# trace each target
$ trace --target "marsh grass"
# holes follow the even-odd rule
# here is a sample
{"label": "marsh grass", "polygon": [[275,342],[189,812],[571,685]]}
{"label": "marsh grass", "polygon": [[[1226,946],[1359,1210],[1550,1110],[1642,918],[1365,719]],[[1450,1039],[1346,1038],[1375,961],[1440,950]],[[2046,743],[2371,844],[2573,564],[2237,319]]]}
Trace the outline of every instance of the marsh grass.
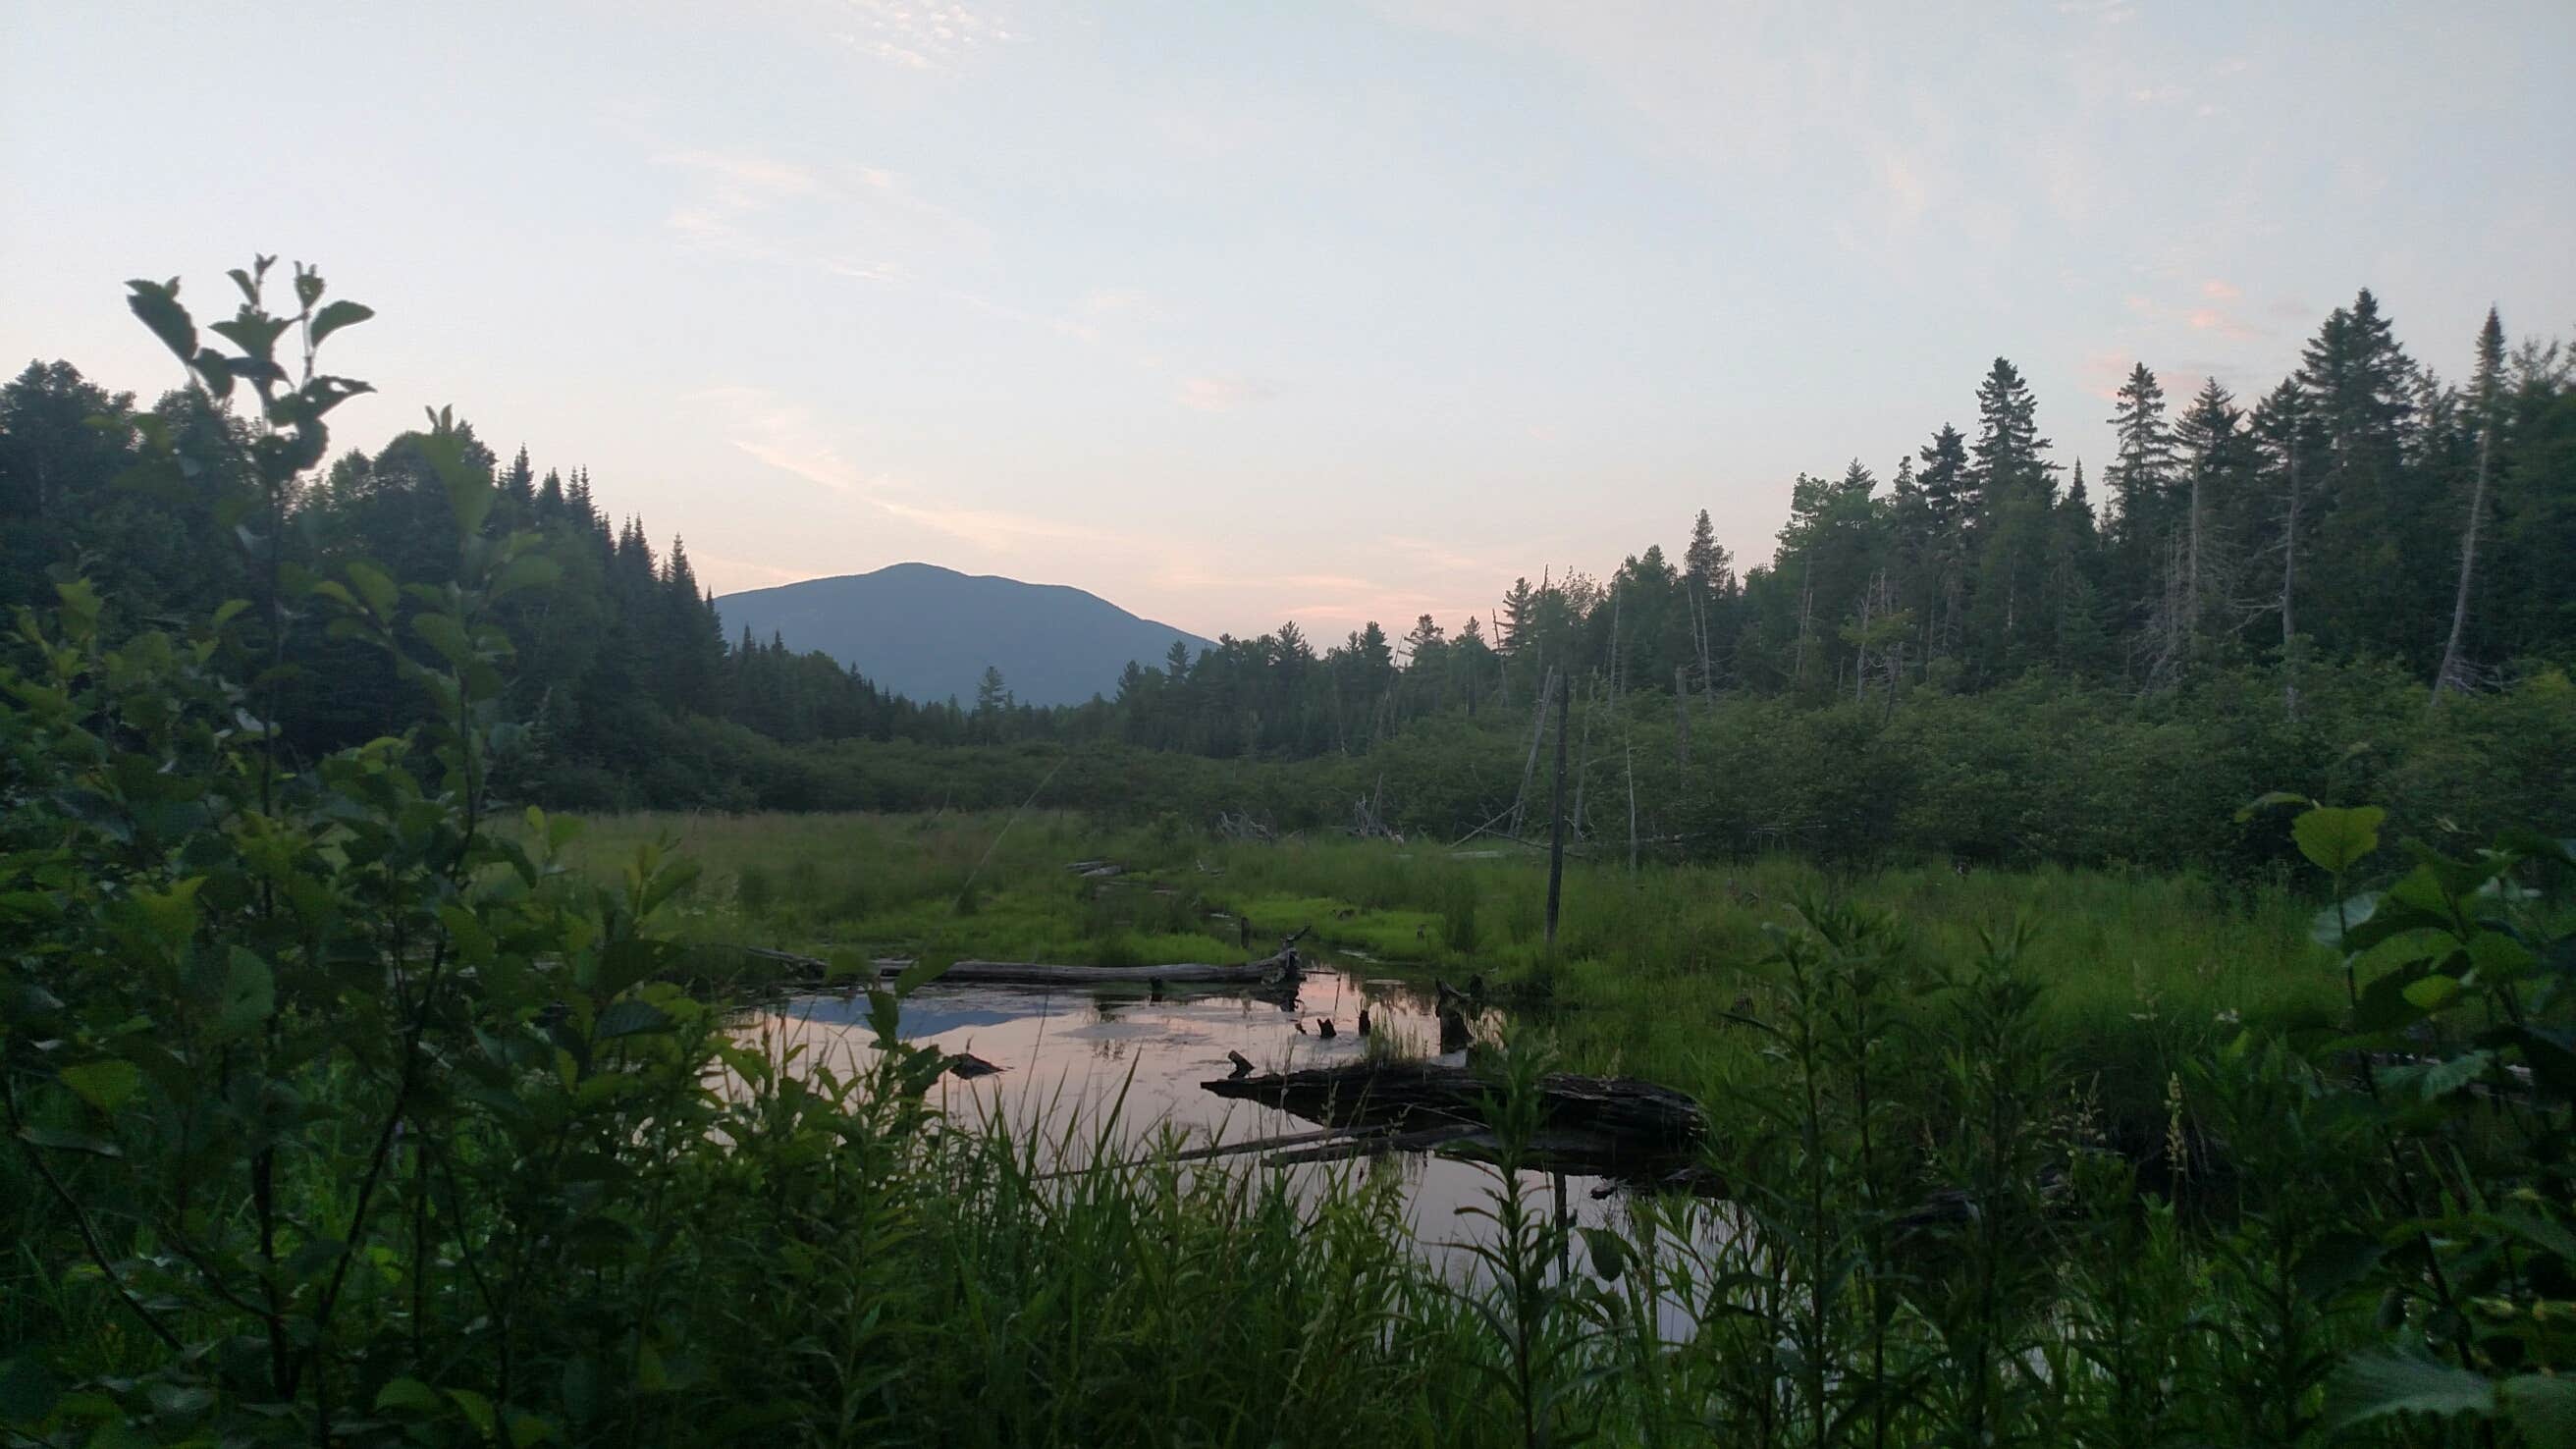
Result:
{"label": "marsh grass", "polygon": [[[1826,1446],[2324,1442],[2326,1370],[2374,1332],[2370,1302],[2309,1291],[2331,1216],[2373,1201],[2375,1165],[2299,1128],[2296,1082],[2209,1051],[2218,1010],[2293,1023],[2316,993],[2251,975],[2313,969],[2290,897],[2224,901],[2194,881],[1896,873],[1845,882],[1769,860],[1731,868],[1580,872],[1552,997],[1476,1057],[1503,1145],[1489,1200],[1454,1230],[1477,1272],[1447,1273],[1418,1250],[1397,1175],[1359,1166],[1321,1178],[1135,1151],[1117,1116],[950,1117],[887,1019],[874,1054],[826,1058],[680,1010],[629,1092],[671,1095],[673,1118],[615,1138],[621,1217],[640,1230],[601,1269],[531,1258],[516,1395],[497,1402],[531,1440],[583,1444],[1740,1444]],[[996,819],[699,819],[603,821],[575,868],[593,869],[646,837],[675,835],[715,867],[675,916],[690,939],[894,946],[907,934],[982,953],[1161,950],[1221,938],[1169,929],[1177,912],[1363,900],[1350,922],[1417,912],[1442,924],[1419,966],[1485,975],[1521,1000],[1543,959],[1517,925],[1526,862],[1451,862],[1342,842],[1256,850],[1096,832],[1069,818],[1033,818],[995,843]],[[1541,1125],[1534,1084],[1549,1065],[1634,1071],[1698,1088],[1717,1114],[1710,1156],[1731,1200],[1640,1192],[1602,1226],[1571,1223],[1512,1168]],[[9,1167],[17,1231],[51,1255],[10,1269],[1,1325],[48,1350],[47,1371],[96,1383],[158,1367],[94,1279],[55,1271],[69,1226],[39,1205]],[[2110,1057],[2136,1070],[2178,1055],[2201,1069],[2157,1076],[2152,1114],[2223,1135],[2248,1169],[2228,1216],[2175,1206],[2109,1138]],[[401,1369],[471,1392],[494,1372],[471,1258],[442,1264],[414,1313],[396,1276],[358,1308],[442,1351]],[[492,1240],[540,1198],[511,1182],[440,1208],[459,1245]],[[407,1398],[390,1416],[417,1443],[481,1443],[471,1415]],[[2080,915],[2068,933],[1978,927],[2061,897]],[[346,1212],[346,1183],[290,1179],[295,1211],[326,1221]],[[1134,885],[1076,888],[1067,861],[1118,857]],[[2349,1442],[2471,1442],[2389,1420]],[[1472,900],[1479,954],[1449,945],[1462,898]]]}
{"label": "marsh grass", "polygon": [[[696,941],[949,959],[967,956],[1109,965],[1247,959],[1304,926],[1323,950],[1460,981],[1479,973],[1520,1009],[1546,1012],[1559,1051],[1574,1069],[1643,1075],[1715,1100],[1769,1074],[1757,1041],[1729,1014],[1744,997],[1768,1011],[1784,989],[1765,931],[1796,920],[1796,902],[1827,896],[1902,919],[1916,950],[1943,960],[1973,959],[1985,934],[2023,918],[2042,923],[2024,943],[2019,969],[2038,986],[2034,1024],[2123,1131],[2148,1131],[2174,1069],[2250,1027],[2290,1030],[2328,1020],[2340,1000],[2332,958],[2306,935],[2315,902],[2281,885],[2222,886],[2205,877],[2057,868],[1956,871],[1946,865],[1841,874],[1782,857],[1699,865],[1570,863],[1558,952],[1548,955],[1539,908],[1544,864],[1535,853],[1493,858],[1328,837],[1252,846],[1044,811],[927,816],[638,814],[593,819],[573,859],[604,869],[647,840],[672,840],[706,868],[680,929]],[[1118,863],[1120,876],[1085,880],[1066,867],[1090,859]]]}

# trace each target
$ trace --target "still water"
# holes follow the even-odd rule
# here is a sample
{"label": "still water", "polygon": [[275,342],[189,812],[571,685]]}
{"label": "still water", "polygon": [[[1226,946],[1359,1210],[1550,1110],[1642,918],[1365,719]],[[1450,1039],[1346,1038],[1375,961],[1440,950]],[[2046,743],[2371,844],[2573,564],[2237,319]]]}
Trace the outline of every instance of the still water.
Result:
{"label": "still water", "polygon": [[[1355,1063],[1373,1049],[1358,1027],[1365,1009],[1376,1050],[1462,1063],[1464,1050],[1444,1052],[1433,993],[1421,985],[1312,965],[1292,996],[1246,987],[1173,987],[1159,1000],[1137,986],[1078,987],[930,984],[904,1001],[901,1033],[907,1041],[981,1059],[1004,1070],[973,1079],[942,1075],[932,1097],[954,1121],[1003,1123],[1045,1145],[1042,1155],[1053,1166],[1075,1167],[1102,1150],[1126,1161],[1148,1155],[1168,1129],[1194,1148],[1314,1131],[1318,1124],[1275,1107],[1217,1097],[1202,1084],[1229,1076],[1235,1052],[1264,1072]],[[1417,1250],[1445,1273],[1464,1273],[1467,1261],[1454,1245],[1483,1224],[1458,1209],[1489,1202],[1499,1179],[1491,1168],[1427,1153],[1392,1153],[1348,1163],[1258,1168],[1259,1154],[1227,1159],[1230,1170],[1286,1171],[1300,1190],[1319,1188],[1331,1173],[1397,1174]],[[752,1014],[743,1027],[783,1047],[803,1046],[806,1062],[848,1070],[865,1061],[873,1049],[866,997],[835,993],[791,997]],[[1611,1179],[1529,1171],[1520,1184],[1535,1206],[1559,1201],[1578,1224],[1628,1229],[1625,1195]],[[1501,1023],[1490,1014],[1470,1029],[1488,1037]]]}

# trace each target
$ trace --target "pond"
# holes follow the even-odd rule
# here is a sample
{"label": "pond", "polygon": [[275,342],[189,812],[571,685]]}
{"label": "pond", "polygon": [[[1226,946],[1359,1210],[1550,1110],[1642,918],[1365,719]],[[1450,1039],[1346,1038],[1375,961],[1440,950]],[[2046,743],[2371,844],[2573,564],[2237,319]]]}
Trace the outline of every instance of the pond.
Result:
{"label": "pond", "polygon": [[[1204,1085],[1231,1076],[1237,1054],[1261,1072],[1357,1064],[1377,1054],[1463,1065],[1467,1036],[1490,1041],[1503,1022],[1490,1010],[1468,1022],[1450,1014],[1446,1041],[1434,991],[1415,983],[1361,973],[1355,966],[1312,966],[1294,987],[1169,987],[1157,995],[1133,985],[1070,987],[931,983],[904,1000],[901,1034],[907,1041],[978,1059],[1002,1069],[980,1077],[941,1076],[933,1099],[953,1120],[999,1122],[1037,1143],[1047,1165],[1076,1168],[1103,1151],[1124,1160],[1145,1157],[1170,1130],[1194,1149],[1316,1132],[1317,1122],[1274,1106],[1220,1097]],[[1418,1151],[1380,1153],[1350,1162],[1257,1167],[1258,1154],[1225,1159],[1230,1170],[1286,1171],[1300,1187],[1320,1187],[1328,1174],[1357,1170],[1397,1174],[1417,1252],[1447,1274],[1462,1274],[1471,1260],[1455,1244],[1484,1225],[1459,1209],[1489,1203],[1497,1175],[1478,1163]],[[865,1062],[874,1043],[865,994],[798,995],[761,1008],[744,1023],[745,1032],[766,1032],[778,1046],[802,1046],[808,1063],[843,1067]],[[1574,1223],[1630,1230],[1622,1183],[1598,1175],[1531,1171],[1521,1174],[1521,1189],[1539,1203],[1561,1202]]]}

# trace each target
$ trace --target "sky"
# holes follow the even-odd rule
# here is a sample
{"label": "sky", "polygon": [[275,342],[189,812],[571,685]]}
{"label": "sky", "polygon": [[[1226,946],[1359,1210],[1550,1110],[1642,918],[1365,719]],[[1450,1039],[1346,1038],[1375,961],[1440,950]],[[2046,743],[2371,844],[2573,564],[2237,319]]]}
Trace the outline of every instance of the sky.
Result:
{"label": "sky", "polygon": [[1945,420],[1973,428],[1975,384],[1998,354],[2029,376],[2058,459],[2100,471],[2117,380],[2143,359],[2178,399],[2212,377],[2244,393],[2270,387],[2329,310],[2371,287],[2418,358],[2457,378],[2489,304],[2518,339],[2576,325],[2576,4],[2526,3],[1661,4],[1632,0],[1360,0],[1254,4],[903,0],[230,6],[91,2],[0,6],[0,365],[53,357],[147,399],[180,378],[122,304],[124,278],[179,276],[202,313],[255,251],[310,261],[378,317],[332,342],[329,364],[382,390],[336,414],[335,443],[371,449],[446,404],[501,453],[589,472],[604,507],[686,547],[718,593],[917,560],[1081,588],[1197,634],[1260,634],[1287,618],[1331,641],[1363,622],[1486,615],[1515,575],[1610,568],[1652,543],[1677,556],[1699,508],[1743,564],[1768,559],[1795,475],[1862,461],[1885,476]]}

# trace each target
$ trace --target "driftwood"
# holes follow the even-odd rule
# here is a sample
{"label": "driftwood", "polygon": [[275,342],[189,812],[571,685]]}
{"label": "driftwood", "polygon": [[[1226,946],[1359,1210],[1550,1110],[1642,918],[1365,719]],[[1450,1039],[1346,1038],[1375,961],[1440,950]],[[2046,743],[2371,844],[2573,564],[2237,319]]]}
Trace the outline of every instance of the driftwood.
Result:
{"label": "driftwood", "polygon": [[[1482,1106],[1491,1084],[1465,1068],[1415,1060],[1315,1068],[1207,1082],[1204,1089],[1219,1096],[1268,1105],[1328,1126],[1383,1129],[1387,1141],[1368,1150],[1394,1150],[1407,1139],[1434,1133],[1440,1140],[1420,1145],[1492,1150],[1495,1145]],[[1630,1079],[1554,1074],[1542,1078],[1540,1131],[1530,1145],[1532,1163],[1552,1170],[1613,1173],[1628,1177],[1660,1177],[1695,1161],[1708,1132],[1705,1114],[1693,1099],[1672,1090]]]}

